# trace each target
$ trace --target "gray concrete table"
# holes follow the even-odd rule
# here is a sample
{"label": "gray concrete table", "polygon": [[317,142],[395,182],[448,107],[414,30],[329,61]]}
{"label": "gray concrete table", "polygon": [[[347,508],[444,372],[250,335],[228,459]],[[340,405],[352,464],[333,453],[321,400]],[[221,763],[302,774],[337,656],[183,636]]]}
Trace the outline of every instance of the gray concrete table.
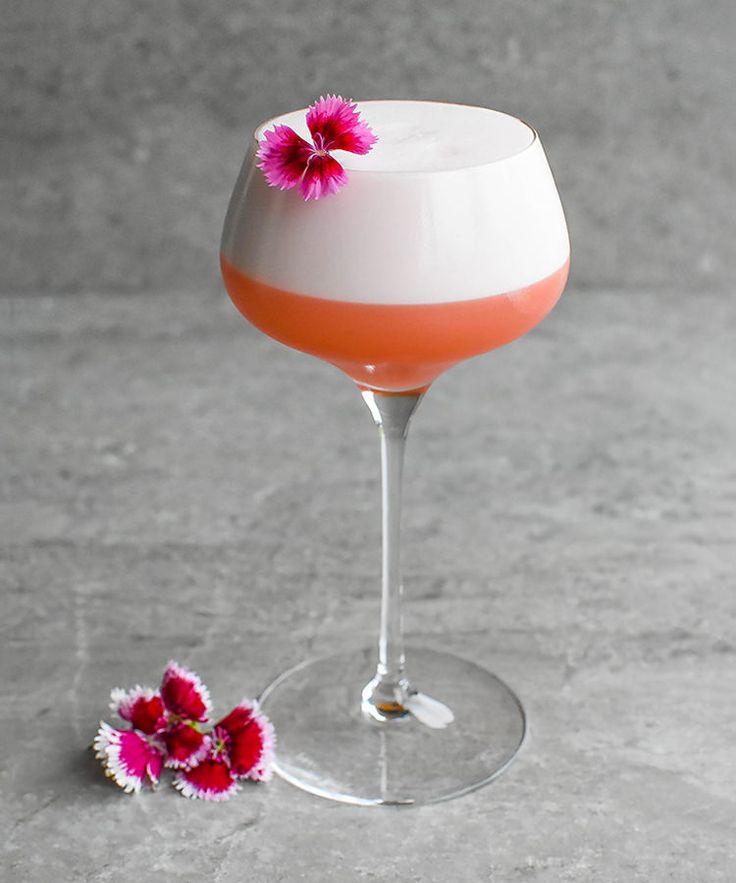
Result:
{"label": "gray concrete table", "polygon": [[375,634],[378,606],[378,451],[371,420],[350,383],[330,367],[272,343],[237,317],[221,291],[194,295],[28,297],[2,300],[2,528],[0,817],[2,881],[455,881],[734,881],[736,821],[736,620],[734,518],[736,507],[736,307],[724,297],[703,293],[568,292],[551,318],[521,342],[451,370],[438,381],[415,418],[408,453],[405,522],[406,625],[413,641],[460,652],[495,671],[517,689],[529,712],[532,737],[514,766],[490,787],[446,804],[407,810],[349,808],[308,796],[280,781],[249,787],[225,805],[186,801],[169,788],[131,798],[109,784],[87,748],[113,687],[154,682],[171,656],[199,671],[222,710],[305,656],[360,644]]}

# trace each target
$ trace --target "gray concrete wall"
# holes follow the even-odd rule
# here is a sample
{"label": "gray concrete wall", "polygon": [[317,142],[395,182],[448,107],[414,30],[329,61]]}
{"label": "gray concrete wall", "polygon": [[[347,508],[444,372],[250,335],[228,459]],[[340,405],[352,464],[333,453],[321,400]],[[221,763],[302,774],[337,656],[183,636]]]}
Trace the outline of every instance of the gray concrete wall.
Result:
{"label": "gray concrete wall", "polygon": [[736,21],[733,0],[607,0],[457,0],[452,4],[430,0],[128,0],[66,0],[62,3],[4,3],[0,88],[3,92],[0,215],[4,247],[0,291],[143,290],[214,287],[217,283],[216,254],[222,218],[248,133],[262,118],[306,104],[322,92],[335,91],[354,97],[420,97],[486,104],[526,117],[540,129],[555,171],[570,220],[574,251],[573,281],[580,287],[726,288],[735,266],[729,252],[735,231],[732,216],[736,109],[732,58]]}

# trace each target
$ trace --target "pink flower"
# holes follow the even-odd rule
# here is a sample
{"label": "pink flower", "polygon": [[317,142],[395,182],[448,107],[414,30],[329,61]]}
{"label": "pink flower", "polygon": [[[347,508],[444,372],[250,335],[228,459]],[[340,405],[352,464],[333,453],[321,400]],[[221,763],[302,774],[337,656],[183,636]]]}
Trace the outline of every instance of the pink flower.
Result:
{"label": "pink flower", "polygon": [[160,694],[148,688],[137,686],[131,690],[127,691],[117,688],[111,692],[110,708],[117,713],[124,720],[131,723],[134,728],[146,734],[153,734],[165,724],[165,710]]}
{"label": "pink flower", "polygon": [[174,661],[170,661],[164,672],[161,688],[161,697],[166,708],[172,715],[198,722],[205,722],[211,710],[211,703],[209,691],[197,675]]}
{"label": "pink flower", "polygon": [[209,693],[197,675],[172,660],[165,669],[160,692],[138,686],[130,690],[114,689],[111,694],[111,708],[123,720],[131,724],[131,730],[115,729],[105,722],[101,723],[94,744],[98,757],[103,763],[107,775],[125,790],[138,792],[147,779],[153,786],[158,783],[162,766],[178,769],[194,766],[207,754],[209,743],[200,725],[206,723],[211,707]]}
{"label": "pink flower", "polygon": [[239,780],[246,779],[265,781],[271,778],[275,738],[272,725],[260,711],[257,703],[245,700],[214,726],[208,737],[208,753],[196,766],[178,771],[174,781],[175,787],[186,797],[210,800],[224,800],[239,790]]}
{"label": "pink flower", "polygon": [[106,775],[127,792],[139,792],[146,779],[153,787],[158,784],[164,760],[164,755],[160,748],[144,734],[136,730],[120,730],[112,728],[109,724],[102,722],[93,744],[97,757],[102,760]]}
{"label": "pink flower", "polygon": [[283,190],[293,188],[298,184],[305,200],[317,199],[340,190],[347,182],[347,174],[339,162],[330,155],[330,151],[343,150],[362,155],[368,153],[378,139],[360,117],[356,104],[339,96],[329,95],[320,98],[308,108],[306,121],[314,143],[310,144],[287,125],[276,125],[273,130],[266,131],[257,151],[258,166],[264,173],[269,185]]}
{"label": "pink flower", "polygon": [[204,729],[211,711],[209,692],[196,674],[171,660],[166,667],[159,691],[137,686],[130,690],[114,689],[111,694],[111,707],[131,729],[115,728],[102,721],[93,744],[108,776],[127,792],[139,792],[146,782],[154,787],[158,784],[164,766],[176,770],[174,785],[184,796],[210,800],[224,800],[239,789],[239,780],[265,781],[271,777],[275,737],[272,726],[255,701],[244,700],[207,733]]}

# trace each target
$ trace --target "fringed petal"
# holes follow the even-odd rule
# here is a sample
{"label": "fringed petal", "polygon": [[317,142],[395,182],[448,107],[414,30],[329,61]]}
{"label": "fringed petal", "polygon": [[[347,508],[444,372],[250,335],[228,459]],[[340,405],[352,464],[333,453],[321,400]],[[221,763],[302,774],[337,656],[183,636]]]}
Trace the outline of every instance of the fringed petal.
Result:
{"label": "fringed petal", "polygon": [[181,722],[167,728],[160,736],[166,747],[166,760],[165,765],[170,768],[190,768],[195,766],[209,753],[209,738],[187,722]]}
{"label": "fringed petal", "polygon": [[347,182],[348,178],[346,172],[337,160],[327,154],[314,154],[310,160],[301,180],[301,190],[305,200],[321,198],[329,194],[338,192]]}
{"label": "fringed petal", "polygon": [[158,784],[163,763],[163,756],[160,750],[149,742],[143,734],[133,730],[123,730],[115,729],[105,722],[101,722],[100,727],[93,743],[97,758],[101,760],[107,776],[127,793],[140,792],[143,783],[147,778],[153,786]]}
{"label": "fringed petal", "polygon": [[164,671],[161,689],[161,696],[166,710],[182,718],[198,722],[206,722],[211,709],[211,702],[209,692],[207,688],[195,673],[171,660]]}
{"label": "fringed petal", "polygon": [[229,736],[228,752],[232,773],[238,777],[245,777],[260,781],[271,779],[275,744],[275,734],[272,724],[260,709],[257,702],[245,699],[215,726],[215,731],[224,730]]}
{"label": "fringed petal", "polygon": [[361,118],[355,102],[334,95],[319,98],[309,109],[306,118],[308,127],[318,150],[343,150],[362,155],[368,153],[378,139],[367,124]]}
{"label": "fringed petal", "polygon": [[159,692],[138,685],[129,691],[118,688],[112,690],[111,695],[110,708],[119,715],[122,719],[131,723],[133,728],[149,735],[153,734],[165,724],[164,709]]}
{"label": "fringed petal", "polygon": [[257,165],[264,173],[269,185],[283,190],[295,187],[301,180],[310,158],[314,153],[314,147],[289,127],[284,125],[276,125],[273,130],[266,131],[257,151]]}
{"label": "fringed petal", "polygon": [[208,758],[200,762],[195,768],[178,772],[174,779],[174,785],[184,797],[216,801],[226,800],[240,789],[235,778],[232,774],[225,760]]}

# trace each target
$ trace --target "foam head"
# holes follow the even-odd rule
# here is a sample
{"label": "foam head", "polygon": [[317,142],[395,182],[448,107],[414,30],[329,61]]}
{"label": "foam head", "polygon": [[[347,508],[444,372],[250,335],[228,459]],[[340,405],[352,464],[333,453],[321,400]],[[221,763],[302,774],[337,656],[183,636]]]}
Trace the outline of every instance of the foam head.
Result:
{"label": "foam head", "polygon": [[282,191],[269,187],[255,163],[255,147],[264,130],[278,123],[288,125],[308,138],[304,109],[277,117],[259,127],[233,194],[223,234],[222,255],[243,273],[278,289],[325,298],[368,303],[437,303],[486,297],[523,288],[550,275],[567,263],[569,247],[564,216],[544,151],[534,130],[517,118],[485,108],[416,101],[367,101],[357,107],[380,140],[365,157],[338,151],[334,154],[348,171],[349,181],[341,192],[316,201],[304,202],[298,190]]}
{"label": "foam head", "polygon": [[[456,170],[485,164],[509,158],[529,147],[535,139],[535,133],[527,124],[507,114],[485,108],[433,102],[389,101],[358,102],[358,110],[380,138],[368,154],[360,156],[337,150],[334,154],[345,168],[360,171],[406,172]],[[256,132],[256,139],[260,141],[263,131],[275,124],[288,125],[306,139],[311,138],[305,120],[305,111],[301,110],[281,116],[262,125]]]}

